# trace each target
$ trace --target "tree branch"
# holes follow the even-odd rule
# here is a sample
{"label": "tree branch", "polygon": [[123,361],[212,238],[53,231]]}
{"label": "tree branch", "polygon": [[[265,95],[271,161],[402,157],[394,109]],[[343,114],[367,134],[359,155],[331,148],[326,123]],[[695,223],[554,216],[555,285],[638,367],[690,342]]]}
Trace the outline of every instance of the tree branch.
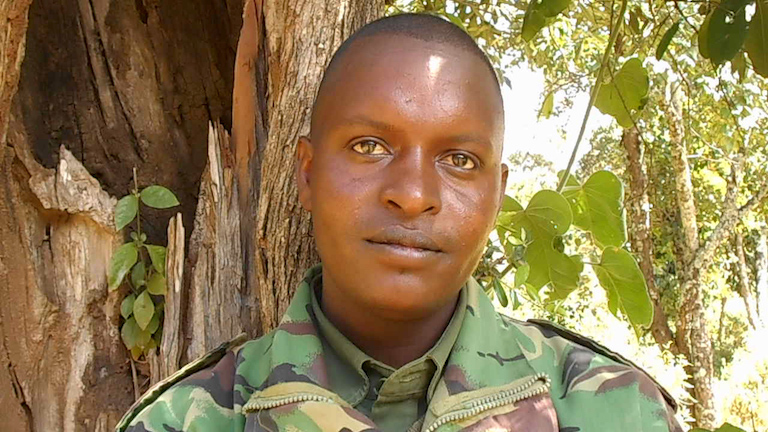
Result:
{"label": "tree branch", "polygon": [[570,158],[567,166],[557,188],[558,193],[562,190],[565,185],[575,161],[579,146],[585,132],[589,116],[602,83],[603,74],[607,66],[608,61],[610,57],[612,47],[615,43],[624,20],[625,13],[627,8],[628,0],[622,0],[620,11],[611,32],[608,43],[604,52],[600,67],[598,70],[595,82],[590,95],[590,99],[587,106],[579,133]]}
{"label": "tree branch", "polygon": [[726,194],[726,209],[723,214],[719,223],[703,245],[697,250],[691,264],[694,269],[700,269],[709,265],[716,249],[728,238],[735,225],[759,204],[763,202],[768,196],[768,181],[764,181],[756,194],[751,197],[743,206],[737,207],[734,193],[731,193],[731,187]]}

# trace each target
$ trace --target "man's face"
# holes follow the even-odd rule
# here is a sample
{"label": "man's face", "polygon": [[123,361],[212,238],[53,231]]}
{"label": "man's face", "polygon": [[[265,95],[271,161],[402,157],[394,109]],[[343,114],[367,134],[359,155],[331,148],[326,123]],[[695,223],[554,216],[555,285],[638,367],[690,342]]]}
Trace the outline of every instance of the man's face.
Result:
{"label": "man's face", "polygon": [[314,114],[311,137],[300,140],[298,182],[302,206],[312,212],[316,243],[324,268],[324,290],[333,289],[349,301],[350,307],[360,307],[396,319],[419,319],[452,302],[478,262],[500,205],[507,170],[499,163],[503,136],[503,112],[493,78],[482,60],[461,50],[404,37],[376,36],[352,45],[328,82]]}

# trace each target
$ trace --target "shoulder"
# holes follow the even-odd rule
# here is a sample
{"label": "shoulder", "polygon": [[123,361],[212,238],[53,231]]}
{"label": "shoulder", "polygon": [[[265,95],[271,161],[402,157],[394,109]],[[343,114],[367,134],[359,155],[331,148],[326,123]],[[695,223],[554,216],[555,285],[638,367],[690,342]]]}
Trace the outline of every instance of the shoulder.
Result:
{"label": "shoulder", "polygon": [[[232,391],[236,365],[236,351],[247,342],[247,337],[244,333],[223,344],[184,366],[175,373],[151,387],[145,394],[132,405],[117,425],[115,431],[120,432],[131,431],[139,416],[146,417],[144,424],[155,420],[161,423],[165,422],[164,416],[169,410],[152,410],[153,405],[161,403],[167,406],[176,405],[190,405],[195,399],[200,400],[201,394],[205,394],[204,399],[212,405],[225,409],[232,407]],[[135,430],[154,430],[151,425],[145,424],[140,428]],[[180,402],[180,398],[187,399]]]}
{"label": "shoulder", "polygon": [[[640,391],[648,395],[656,395],[665,402],[669,409],[676,413],[678,407],[677,403],[670,393],[659,384],[653,377],[632,361],[592,339],[575,332],[567,328],[549,321],[537,319],[530,319],[525,322],[507,319],[508,323],[516,327],[533,342],[544,344],[549,348],[560,376],[552,378],[560,378],[564,393],[568,392],[577,385],[590,378],[592,387],[598,379],[604,384],[602,388],[606,389],[613,385],[628,381],[637,382]],[[622,376],[624,380],[607,381]]]}

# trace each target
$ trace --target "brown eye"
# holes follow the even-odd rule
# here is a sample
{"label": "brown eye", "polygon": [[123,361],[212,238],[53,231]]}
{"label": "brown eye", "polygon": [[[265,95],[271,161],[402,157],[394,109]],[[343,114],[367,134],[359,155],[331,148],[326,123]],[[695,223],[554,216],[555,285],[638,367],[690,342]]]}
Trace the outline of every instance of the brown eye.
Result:
{"label": "brown eye", "polygon": [[474,169],[476,165],[473,159],[466,155],[459,153],[455,153],[457,154],[452,154],[445,157],[446,162],[450,165],[466,170]]}
{"label": "brown eye", "polygon": [[375,141],[371,140],[367,140],[356,143],[352,148],[355,152],[366,155],[379,155],[386,154],[387,152],[383,145]]}

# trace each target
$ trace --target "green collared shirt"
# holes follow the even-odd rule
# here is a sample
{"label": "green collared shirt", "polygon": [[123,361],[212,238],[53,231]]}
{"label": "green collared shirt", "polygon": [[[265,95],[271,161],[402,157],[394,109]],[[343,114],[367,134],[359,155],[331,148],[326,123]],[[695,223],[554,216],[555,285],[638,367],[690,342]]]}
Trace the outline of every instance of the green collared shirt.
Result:
{"label": "green collared shirt", "polygon": [[435,345],[421,357],[397,369],[376,360],[366,354],[351,342],[330,322],[321,309],[317,294],[322,284],[321,274],[312,281],[311,298],[312,307],[326,355],[326,366],[332,390],[378,425],[383,432],[402,432],[422,422],[428,406],[461,328],[467,304],[466,287],[461,290],[458,303],[453,315],[443,334]]}

